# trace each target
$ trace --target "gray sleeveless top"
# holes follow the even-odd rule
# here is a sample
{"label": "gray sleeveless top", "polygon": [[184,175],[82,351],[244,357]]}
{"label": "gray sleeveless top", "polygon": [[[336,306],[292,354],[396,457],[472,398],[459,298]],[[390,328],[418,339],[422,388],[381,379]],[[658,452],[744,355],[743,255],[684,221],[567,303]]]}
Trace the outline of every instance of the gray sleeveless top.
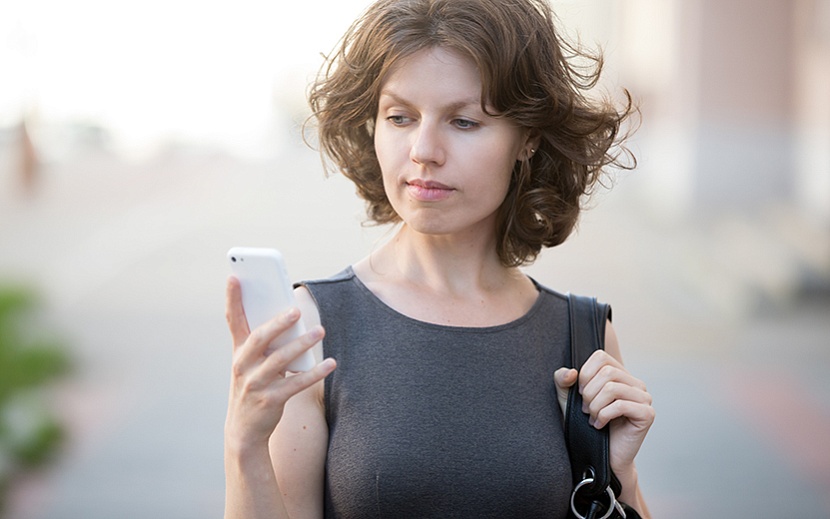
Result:
{"label": "gray sleeveless top", "polygon": [[325,380],[325,409],[330,433],[325,475],[325,517],[330,518],[565,518],[569,504],[570,468],[553,381],[553,372],[565,364],[569,341],[567,298],[537,284],[540,295],[528,313],[516,321],[498,326],[479,328],[445,326],[421,322],[398,313],[373,295],[349,268],[332,278],[304,283],[316,300],[326,332],[324,352],[338,361],[338,368]]}

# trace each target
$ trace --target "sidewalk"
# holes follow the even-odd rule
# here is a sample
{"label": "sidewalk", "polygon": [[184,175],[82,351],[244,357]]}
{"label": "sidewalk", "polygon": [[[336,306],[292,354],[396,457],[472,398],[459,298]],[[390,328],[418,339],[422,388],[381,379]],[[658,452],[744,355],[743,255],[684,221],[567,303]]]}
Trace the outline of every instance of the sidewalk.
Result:
{"label": "sidewalk", "polygon": [[[58,406],[71,429],[70,447],[54,469],[21,483],[13,497],[11,519],[200,518],[222,516],[223,499],[222,435],[228,379],[229,339],[224,323],[225,250],[234,245],[271,245],[283,249],[293,278],[325,277],[365,254],[384,231],[360,228],[362,205],[342,177],[324,181],[316,154],[298,149],[277,164],[246,164],[225,156],[188,153],[130,165],[102,155],[44,169],[38,195],[30,200],[16,198],[0,161],[0,275],[37,281],[57,326],[69,335],[79,371],[59,389]],[[648,383],[659,416],[639,459],[640,478],[655,518],[732,517],[762,518],[830,516],[830,388],[825,375],[830,369],[830,308],[827,301],[724,316],[717,294],[734,292],[712,290],[706,275],[683,262],[700,234],[659,228],[630,201],[612,202],[614,192],[582,222],[579,233],[558,250],[546,252],[529,271],[536,279],[559,290],[593,294],[613,304],[616,326],[629,369]]]}

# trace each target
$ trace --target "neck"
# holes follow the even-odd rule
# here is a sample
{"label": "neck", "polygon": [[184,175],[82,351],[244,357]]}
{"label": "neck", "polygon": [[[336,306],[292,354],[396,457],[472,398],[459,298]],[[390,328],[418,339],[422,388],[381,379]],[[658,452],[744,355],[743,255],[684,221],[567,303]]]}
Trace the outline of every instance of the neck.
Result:
{"label": "neck", "polygon": [[447,325],[466,326],[493,326],[513,321],[526,313],[537,299],[538,292],[532,282],[517,269],[504,267],[499,261],[493,239],[474,236],[465,239],[456,235],[451,237],[421,234],[403,226],[395,237],[354,266],[355,273],[379,299],[398,312],[421,321]]}
{"label": "neck", "polygon": [[508,268],[502,265],[496,252],[495,237],[470,234],[465,236],[429,235],[416,232],[404,224],[396,235],[369,258],[373,269],[378,275],[385,277],[390,276],[431,289],[453,293],[468,293],[481,290],[486,291],[497,289],[519,274],[518,269]]}

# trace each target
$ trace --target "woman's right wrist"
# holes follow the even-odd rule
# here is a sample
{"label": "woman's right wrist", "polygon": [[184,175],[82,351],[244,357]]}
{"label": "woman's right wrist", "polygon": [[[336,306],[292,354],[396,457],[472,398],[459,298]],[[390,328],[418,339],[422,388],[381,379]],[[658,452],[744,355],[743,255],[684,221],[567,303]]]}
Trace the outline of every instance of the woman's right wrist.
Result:
{"label": "woman's right wrist", "polygon": [[260,457],[264,455],[268,456],[269,450],[268,439],[255,439],[247,438],[237,434],[228,428],[225,428],[224,445],[226,454],[242,460],[248,459],[252,457]]}
{"label": "woman's right wrist", "polygon": [[226,483],[225,519],[245,518],[243,519],[288,517],[284,508],[269,451],[268,441],[241,441],[226,433],[224,459]]}

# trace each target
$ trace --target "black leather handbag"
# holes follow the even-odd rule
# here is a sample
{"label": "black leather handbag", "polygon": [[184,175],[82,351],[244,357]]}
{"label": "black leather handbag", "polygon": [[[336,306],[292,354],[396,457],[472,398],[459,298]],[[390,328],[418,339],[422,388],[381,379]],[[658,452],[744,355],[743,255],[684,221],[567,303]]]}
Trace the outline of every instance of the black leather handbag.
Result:
{"label": "black leather handbag", "polygon": [[[582,412],[582,398],[576,383],[569,391],[565,420],[565,436],[572,470],[573,486],[569,519],[609,519],[613,518],[642,519],[636,511],[615,499],[622,492],[621,484],[612,471],[610,465],[610,444],[608,427],[598,430],[588,423],[589,416]],[[611,310],[609,306],[589,297],[570,295],[569,300],[571,349],[571,366],[579,370],[596,349],[604,349],[605,325],[607,320],[611,318]]]}

